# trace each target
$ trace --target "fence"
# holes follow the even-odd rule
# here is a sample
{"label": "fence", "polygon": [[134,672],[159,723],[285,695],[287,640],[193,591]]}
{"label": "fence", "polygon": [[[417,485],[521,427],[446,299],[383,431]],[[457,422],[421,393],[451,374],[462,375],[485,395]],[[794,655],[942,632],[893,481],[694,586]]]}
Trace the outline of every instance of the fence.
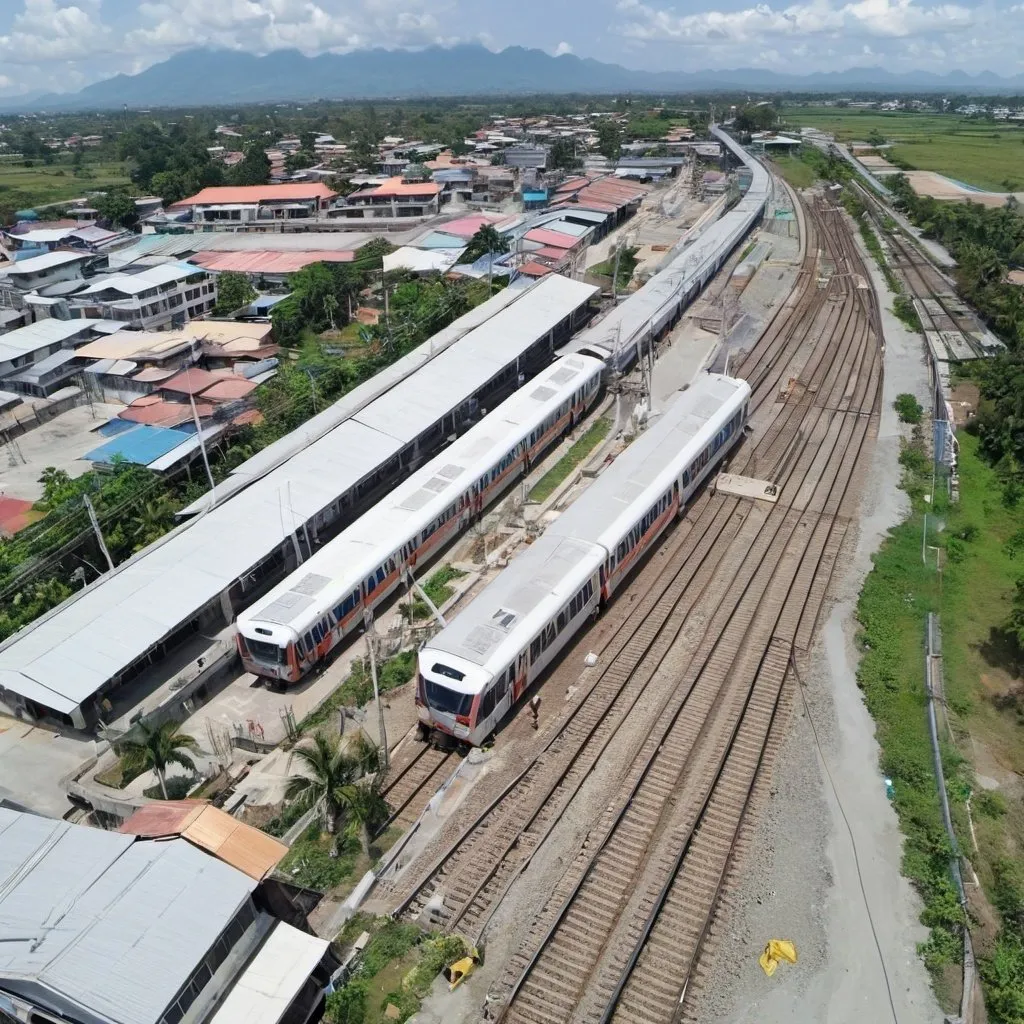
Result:
{"label": "fence", "polygon": [[936,701],[944,703],[943,666],[941,648],[941,634],[938,615],[929,612],[927,620],[925,663],[925,680],[928,720],[934,767],[944,827],[952,851],[949,867],[965,917],[963,932],[963,959],[962,992],[959,1016],[946,1018],[949,1024],[969,1024],[973,1019],[973,1003],[975,996],[976,966],[970,930],[966,923],[967,913],[967,900],[960,863],[962,855],[952,823],[938,737]]}

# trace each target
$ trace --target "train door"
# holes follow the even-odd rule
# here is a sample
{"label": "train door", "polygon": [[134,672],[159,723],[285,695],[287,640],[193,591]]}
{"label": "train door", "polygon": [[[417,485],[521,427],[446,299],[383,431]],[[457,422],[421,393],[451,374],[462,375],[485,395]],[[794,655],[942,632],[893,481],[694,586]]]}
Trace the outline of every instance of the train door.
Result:
{"label": "train door", "polygon": [[511,703],[516,703],[527,687],[529,681],[528,676],[529,663],[528,650],[523,650],[518,657],[512,690]]}
{"label": "train door", "polygon": [[511,665],[500,674],[494,685],[494,725],[501,723],[512,706],[515,686],[515,667]]}

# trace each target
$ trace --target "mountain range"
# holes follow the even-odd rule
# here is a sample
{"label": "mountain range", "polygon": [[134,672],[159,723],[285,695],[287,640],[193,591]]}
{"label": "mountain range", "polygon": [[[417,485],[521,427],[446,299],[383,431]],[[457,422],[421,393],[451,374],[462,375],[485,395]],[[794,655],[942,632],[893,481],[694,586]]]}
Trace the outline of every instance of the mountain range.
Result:
{"label": "mountain range", "polygon": [[416,51],[375,49],[308,57],[295,50],[278,50],[261,57],[240,51],[200,49],[187,50],[134,75],[120,75],[91,84],[76,93],[50,94],[11,102],[7,110],[78,110],[122,107],[192,106],[320,99],[366,99],[544,93],[815,92],[877,92],[885,94],[933,92],[987,94],[1024,92],[1024,74],[1005,79],[989,71],[974,76],[958,70],[942,75],[923,71],[892,73],[875,67],[796,75],[751,68],[715,71],[642,71],[567,54],[554,57],[540,50],[512,46],[496,53],[480,45],[466,44],[450,48],[432,47]]}

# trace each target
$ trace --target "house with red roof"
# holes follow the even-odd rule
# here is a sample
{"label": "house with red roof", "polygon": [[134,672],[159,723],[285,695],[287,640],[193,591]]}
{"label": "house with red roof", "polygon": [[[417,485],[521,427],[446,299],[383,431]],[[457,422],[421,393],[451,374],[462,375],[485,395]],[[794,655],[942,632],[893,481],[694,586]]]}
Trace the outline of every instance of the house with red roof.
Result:
{"label": "house with red roof", "polygon": [[191,210],[193,222],[217,224],[259,225],[284,220],[311,218],[325,213],[337,194],[320,181],[268,185],[246,186],[216,186],[204,188],[200,192],[173,205],[174,211]]}

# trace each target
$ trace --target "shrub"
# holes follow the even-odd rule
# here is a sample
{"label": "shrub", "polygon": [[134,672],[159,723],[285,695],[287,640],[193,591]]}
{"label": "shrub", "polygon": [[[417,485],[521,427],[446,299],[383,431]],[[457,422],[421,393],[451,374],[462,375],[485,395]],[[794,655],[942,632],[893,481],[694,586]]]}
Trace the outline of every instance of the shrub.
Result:
{"label": "shrub", "polygon": [[349,982],[340,989],[327,995],[325,1018],[333,1024],[365,1024],[369,981],[362,979],[357,979]]}
{"label": "shrub", "polygon": [[996,819],[1006,815],[1008,807],[1005,798],[1000,792],[993,790],[983,790],[974,801],[974,807],[978,814],[985,817]]}
{"label": "shrub", "polygon": [[909,393],[900,393],[894,403],[894,407],[898,414],[900,421],[909,424],[917,424],[921,422],[923,414],[923,408],[915,396]]}

